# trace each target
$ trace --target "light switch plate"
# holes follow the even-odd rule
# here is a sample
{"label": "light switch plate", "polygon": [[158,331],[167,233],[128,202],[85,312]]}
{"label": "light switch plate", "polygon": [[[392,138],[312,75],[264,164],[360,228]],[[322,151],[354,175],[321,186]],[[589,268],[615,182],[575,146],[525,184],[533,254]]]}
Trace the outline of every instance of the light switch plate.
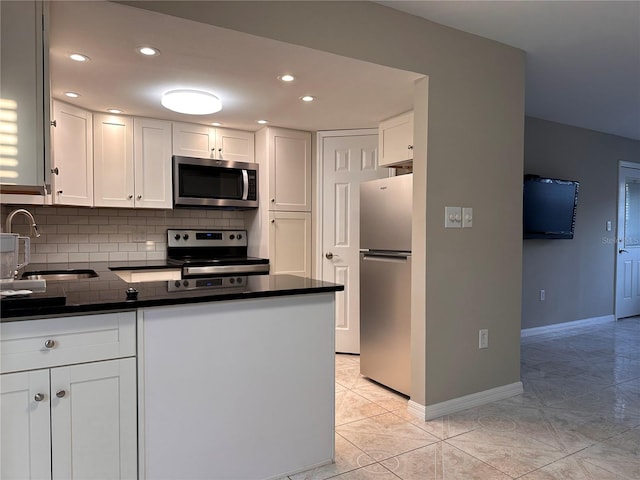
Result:
{"label": "light switch plate", "polygon": [[462,220],[462,207],[445,207],[445,228],[461,228]]}
{"label": "light switch plate", "polygon": [[462,228],[471,228],[473,225],[473,208],[467,207],[463,207],[462,210]]}

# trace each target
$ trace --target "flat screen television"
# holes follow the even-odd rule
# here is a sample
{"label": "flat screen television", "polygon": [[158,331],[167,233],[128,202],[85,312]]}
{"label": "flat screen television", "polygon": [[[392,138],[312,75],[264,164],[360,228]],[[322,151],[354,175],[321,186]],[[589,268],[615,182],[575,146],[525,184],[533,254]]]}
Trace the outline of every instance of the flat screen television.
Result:
{"label": "flat screen television", "polygon": [[579,182],[542,177],[534,175],[525,175],[523,186],[523,238],[528,239],[572,239],[574,235],[576,212],[579,188]]}

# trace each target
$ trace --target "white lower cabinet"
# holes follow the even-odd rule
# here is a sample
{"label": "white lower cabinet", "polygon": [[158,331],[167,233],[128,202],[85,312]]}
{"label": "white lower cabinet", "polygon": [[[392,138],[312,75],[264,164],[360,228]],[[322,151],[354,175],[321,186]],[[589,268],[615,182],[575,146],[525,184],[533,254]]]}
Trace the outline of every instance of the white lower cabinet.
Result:
{"label": "white lower cabinet", "polygon": [[270,211],[270,218],[270,274],[290,274],[305,277],[311,277],[311,212],[284,212]]}
{"label": "white lower cabinet", "polygon": [[[20,370],[19,356],[25,358],[25,367],[36,364],[48,367],[0,374],[0,416],[1,420],[0,475],[1,479],[137,479],[137,415],[136,360],[134,356],[103,361],[106,352],[120,351],[122,355],[136,355],[131,345],[135,346],[135,312],[11,322],[1,324],[3,371],[7,371],[6,359],[12,370]],[[78,353],[85,352],[78,364],[60,366]],[[90,325],[95,319],[96,327],[73,330],[80,323]]]}

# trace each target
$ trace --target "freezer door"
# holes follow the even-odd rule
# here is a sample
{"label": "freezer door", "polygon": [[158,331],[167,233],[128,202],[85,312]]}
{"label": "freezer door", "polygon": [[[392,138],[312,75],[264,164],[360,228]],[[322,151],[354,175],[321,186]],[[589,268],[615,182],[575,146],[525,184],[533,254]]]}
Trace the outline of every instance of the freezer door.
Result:
{"label": "freezer door", "polygon": [[361,374],[406,395],[410,395],[410,374],[411,362],[410,358],[411,310],[411,256],[384,256],[361,253],[360,262],[360,352]]}
{"label": "freezer door", "polygon": [[411,247],[412,189],[413,174],[397,176],[360,183],[360,249],[400,251],[411,252]]}

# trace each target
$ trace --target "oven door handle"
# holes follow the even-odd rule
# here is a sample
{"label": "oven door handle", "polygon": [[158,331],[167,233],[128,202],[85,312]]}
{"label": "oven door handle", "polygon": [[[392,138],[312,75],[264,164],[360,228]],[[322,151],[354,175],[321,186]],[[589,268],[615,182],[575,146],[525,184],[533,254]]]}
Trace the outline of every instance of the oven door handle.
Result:
{"label": "oven door handle", "polygon": [[246,169],[242,169],[243,187],[243,191],[242,200],[247,200],[249,191],[248,172]]}

